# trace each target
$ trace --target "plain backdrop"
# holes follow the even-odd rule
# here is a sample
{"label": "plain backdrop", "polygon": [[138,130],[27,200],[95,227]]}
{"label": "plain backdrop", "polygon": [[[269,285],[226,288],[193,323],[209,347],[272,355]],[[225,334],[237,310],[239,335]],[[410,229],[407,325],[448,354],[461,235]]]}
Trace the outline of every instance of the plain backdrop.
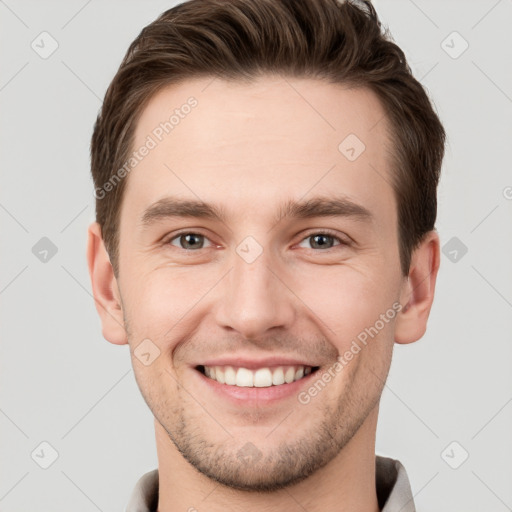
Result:
{"label": "plain backdrop", "polygon": [[[141,397],[131,369],[128,346],[114,346],[104,340],[92,298],[85,258],[87,225],[94,220],[94,200],[88,153],[92,128],[105,91],[130,43],[143,27],[177,2],[170,1],[84,0],[52,1],[0,0],[0,102],[1,106],[0,193],[1,252],[0,279],[1,351],[0,360],[0,508],[1,512],[123,511],[134,484],[143,473],[157,467],[152,415]],[[395,347],[394,359],[382,399],[377,438],[377,453],[399,459],[408,471],[418,511],[500,512],[512,509],[512,174],[511,170],[512,110],[512,2],[508,0],[455,1],[379,0],[375,5],[383,21],[405,53],[415,75],[428,90],[449,136],[439,192],[438,228],[443,246],[441,268],[427,334],[418,343]]]}

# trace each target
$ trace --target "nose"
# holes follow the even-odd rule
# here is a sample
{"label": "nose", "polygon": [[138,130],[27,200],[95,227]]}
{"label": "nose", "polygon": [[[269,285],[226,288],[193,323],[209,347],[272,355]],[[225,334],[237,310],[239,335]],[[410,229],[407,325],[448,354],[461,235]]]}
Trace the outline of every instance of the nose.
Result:
{"label": "nose", "polygon": [[275,259],[265,250],[255,261],[247,262],[235,252],[233,256],[233,267],[222,283],[217,311],[217,323],[222,328],[236,331],[246,339],[257,339],[267,334],[269,330],[279,328],[289,329],[295,318],[294,296],[286,283],[286,276],[282,265],[278,266]]}

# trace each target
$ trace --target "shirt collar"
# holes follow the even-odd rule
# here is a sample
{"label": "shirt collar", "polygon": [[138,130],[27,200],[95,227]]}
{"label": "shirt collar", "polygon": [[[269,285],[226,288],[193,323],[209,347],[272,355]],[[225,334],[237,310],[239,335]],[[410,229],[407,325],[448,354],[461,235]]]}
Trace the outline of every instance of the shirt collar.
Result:
{"label": "shirt collar", "polygon": [[[408,476],[404,467],[398,460],[376,455],[376,485],[378,501],[381,512],[416,512]],[[155,512],[158,504],[158,468],[144,474],[137,482],[129,499],[125,512]]]}

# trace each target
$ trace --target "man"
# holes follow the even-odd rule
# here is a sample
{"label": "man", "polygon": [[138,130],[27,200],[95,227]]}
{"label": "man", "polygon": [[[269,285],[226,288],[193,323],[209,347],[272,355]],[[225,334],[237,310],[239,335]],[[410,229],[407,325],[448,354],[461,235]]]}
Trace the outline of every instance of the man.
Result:
{"label": "man", "polygon": [[413,78],[401,50],[385,36],[372,4],[322,0],[191,0],[165,12],[135,39],[109,88],[93,134],[91,152],[98,221],[89,227],[88,266],[104,337],[113,344],[129,344],[136,381],[155,419],[158,469],[143,476],[130,496],[127,511],[257,511],[415,511],[409,480],[400,461],[375,455],[375,437],[380,397],[389,371],[394,343],[412,343],[423,336],[433,299],[439,262],[439,240],[435,229],[436,191],[444,150],[445,132],[422,86]]}

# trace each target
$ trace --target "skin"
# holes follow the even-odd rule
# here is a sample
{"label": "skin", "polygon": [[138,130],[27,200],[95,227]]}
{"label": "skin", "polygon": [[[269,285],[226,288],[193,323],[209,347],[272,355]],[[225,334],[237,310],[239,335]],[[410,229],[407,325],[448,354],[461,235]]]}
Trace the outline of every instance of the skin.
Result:
{"label": "skin", "polygon": [[[104,337],[113,344],[129,344],[135,377],[143,396],[154,415],[159,469],[159,512],[204,509],[210,511],[303,510],[378,511],[375,484],[375,437],[380,396],[389,370],[394,343],[413,343],[424,334],[433,299],[439,262],[439,240],[435,231],[429,232],[413,253],[409,275],[403,276],[400,269],[396,203],[390,180],[388,123],[378,99],[370,90],[348,88],[319,81],[264,75],[251,84],[199,78],[165,88],[151,98],[138,123],[133,147],[139,147],[154,128],[193,95],[199,103],[129,174],[121,210],[119,276],[115,277],[96,222],[88,231],[88,266]],[[194,367],[202,361],[227,355],[255,359],[270,356],[297,357],[321,368],[293,394],[276,401],[241,401],[236,405],[210,386]],[[345,216],[275,219],[281,204],[288,200],[306,200],[318,196],[347,198],[370,211],[371,220]],[[147,208],[167,195],[212,203],[224,209],[226,219],[164,218],[145,226],[140,220]],[[396,302],[403,307],[308,404],[299,403],[298,396],[343,355],[360,332],[372,325]],[[349,161],[337,147],[350,132],[357,135],[367,148],[355,161]],[[235,250],[248,235],[256,240],[263,252],[249,264]],[[161,352],[149,365],[142,364],[133,351],[146,338]],[[191,249],[175,234],[182,229],[201,235]],[[330,230],[339,239],[327,237],[328,248],[317,246],[311,236]],[[257,455],[244,461],[237,455],[249,442]]]}

